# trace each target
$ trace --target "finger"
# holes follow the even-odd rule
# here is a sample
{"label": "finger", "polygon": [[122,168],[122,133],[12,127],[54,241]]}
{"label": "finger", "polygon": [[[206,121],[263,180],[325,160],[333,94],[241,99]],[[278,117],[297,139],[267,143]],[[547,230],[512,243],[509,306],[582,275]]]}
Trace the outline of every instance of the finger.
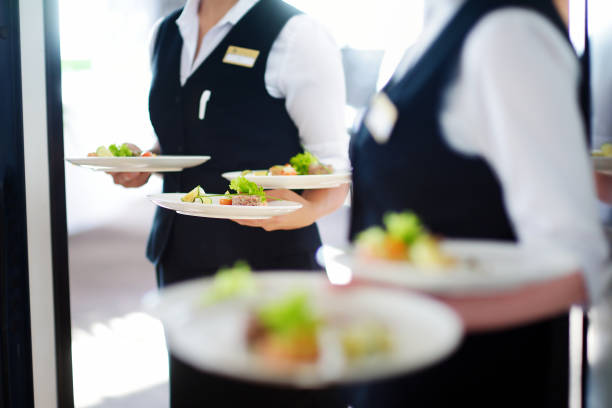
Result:
{"label": "finger", "polygon": [[231,220],[243,226],[256,227],[260,227],[262,226],[259,220],[251,220],[237,219],[233,219]]}
{"label": "finger", "polygon": [[273,190],[268,190],[265,192],[267,196],[275,198],[285,199],[289,199],[289,197],[293,197],[297,194],[289,190],[285,189],[275,189]]}

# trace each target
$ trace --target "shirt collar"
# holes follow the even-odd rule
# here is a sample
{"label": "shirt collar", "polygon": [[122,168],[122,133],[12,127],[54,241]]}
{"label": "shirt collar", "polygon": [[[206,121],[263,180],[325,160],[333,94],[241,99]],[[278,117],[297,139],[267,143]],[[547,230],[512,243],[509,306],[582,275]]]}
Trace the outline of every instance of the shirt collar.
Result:
{"label": "shirt collar", "polygon": [[[176,22],[181,32],[191,32],[198,27],[198,12],[200,0],[188,0],[181,14],[178,18]],[[260,0],[239,0],[220,20],[214,27],[221,26],[227,23],[234,25]]]}

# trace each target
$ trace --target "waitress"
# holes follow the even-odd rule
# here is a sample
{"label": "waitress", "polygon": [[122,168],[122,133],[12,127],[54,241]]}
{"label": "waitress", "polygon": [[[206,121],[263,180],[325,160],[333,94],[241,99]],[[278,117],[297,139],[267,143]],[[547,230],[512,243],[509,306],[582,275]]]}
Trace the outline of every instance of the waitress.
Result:
{"label": "waitress", "polygon": [[369,227],[382,224],[382,216],[389,211],[413,210],[433,233],[447,237],[516,241],[527,246],[559,248],[578,257],[583,271],[558,280],[498,295],[444,299],[460,312],[468,328],[467,338],[456,354],[437,366],[397,380],[369,386],[360,406],[468,407],[568,407],[568,308],[574,303],[597,302],[611,275],[602,268],[608,253],[597,218],[594,188],[585,141],[584,120],[578,98],[580,67],[567,38],[566,29],[550,0],[433,0],[426,3],[426,26],[421,41],[408,53],[391,81],[374,100],[351,142],[350,154],[353,168],[353,197],[351,237]]}
{"label": "waitress", "polygon": [[[322,161],[337,168],[348,167],[348,137],[344,125],[345,90],[340,52],[329,34],[311,18],[279,0],[188,0],[185,7],[164,18],[154,29],[152,37],[152,82],[149,101],[150,117],[159,141],[159,153],[167,155],[210,155],[212,159],[202,166],[180,172],[164,174],[164,192],[185,192],[200,184],[209,193],[222,193],[228,189],[228,182],[221,177],[222,173],[235,170],[267,168],[275,164],[283,164],[296,154],[308,150]],[[158,208],[155,217],[147,249],[147,257],[156,265],[158,284],[162,287],[188,279],[210,275],[222,266],[244,259],[256,270],[286,269],[313,270],[320,269],[314,256],[321,243],[315,221],[339,207],[348,193],[348,186],[338,188],[306,191],[302,195],[286,190],[273,191],[270,195],[303,203],[302,209],[278,219],[275,232],[246,227],[230,221],[184,216]],[[274,391],[202,374],[176,359],[170,358],[170,394],[172,407],[199,406],[236,406],[240,404],[273,404],[288,401],[304,402],[306,396],[275,389]],[[115,183],[130,187],[143,185],[151,175],[144,173],[114,174]]]}

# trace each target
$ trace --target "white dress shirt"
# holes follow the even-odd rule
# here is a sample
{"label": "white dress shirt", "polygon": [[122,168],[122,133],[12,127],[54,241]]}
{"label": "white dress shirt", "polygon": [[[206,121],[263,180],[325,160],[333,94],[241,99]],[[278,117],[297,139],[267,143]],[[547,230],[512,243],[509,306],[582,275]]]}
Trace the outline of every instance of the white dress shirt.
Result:
{"label": "white dress shirt", "polygon": [[[579,64],[566,40],[547,19],[535,12],[517,8],[506,8],[486,15],[469,33],[460,56],[457,75],[446,92],[440,119],[446,140],[453,149],[464,154],[481,156],[491,165],[503,187],[505,205],[521,244],[544,248],[554,246],[576,256],[583,268],[588,293],[592,302],[598,301],[611,278],[612,273],[606,264],[608,252],[598,216],[592,170],[585,142],[585,132],[577,99],[579,79]],[[426,22],[422,38],[407,54],[398,67],[394,79],[401,78],[420,57],[464,2],[464,0],[432,0],[427,3]]]}
{"label": "white dress shirt", "polygon": [[[265,76],[266,89],[271,96],[277,98],[285,98],[285,106],[289,115],[298,128],[301,142],[305,149],[315,155],[324,163],[331,164],[336,168],[349,168],[348,145],[349,137],[345,127],[345,106],[346,94],[341,54],[331,35],[314,19],[306,15],[296,15],[289,20],[273,44],[267,60]],[[183,86],[187,80],[200,66],[236,24],[259,0],[239,0],[214,27],[209,30],[204,37],[198,51],[199,20],[198,16],[199,0],[188,0],[177,22],[183,41],[180,68],[180,81]],[[152,50],[161,20],[152,29],[150,45]]]}

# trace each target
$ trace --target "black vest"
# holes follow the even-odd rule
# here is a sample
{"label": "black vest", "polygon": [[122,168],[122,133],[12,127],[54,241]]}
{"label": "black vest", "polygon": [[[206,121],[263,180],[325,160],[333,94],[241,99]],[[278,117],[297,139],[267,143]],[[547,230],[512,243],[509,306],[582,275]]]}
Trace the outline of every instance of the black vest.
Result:
{"label": "black vest", "polygon": [[446,237],[515,240],[515,234],[503,203],[503,192],[498,179],[488,164],[481,158],[465,156],[452,150],[446,143],[439,121],[443,95],[456,73],[465,39],[481,18],[493,11],[508,6],[526,7],[540,13],[555,24],[567,36],[564,26],[551,1],[517,1],[468,0],[451,20],[415,66],[398,83],[390,83],[383,90],[398,109],[399,117],[387,144],[377,144],[363,124],[351,140],[350,155],[353,168],[353,189],[351,237],[370,226],[382,224],[382,217],[388,211],[413,210],[432,232]]}
{"label": "black vest", "polygon": [[[161,24],[154,49],[152,82],[149,100],[150,117],[164,154],[211,155],[211,160],[200,166],[175,173],[164,173],[164,192],[185,192],[200,184],[208,193],[224,193],[230,183],[221,176],[223,172],[246,169],[260,169],[287,162],[289,158],[302,151],[297,129],[285,109],[285,101],[268,95],[265,85],[266,64],[271,47],[287,21],[300,12],[279,0],[260,0],[234,27],[183,86],[180,85],[180,56],[183,43],[176,22],[181,10],[174,12]],[[263,256],[272,257],[312,252],[321,245],[316,225],[292,231],[267,232],[258,228],[243,227],[231,221],[185,216],[158,207],[147,247],[147,256],[153,263],[160,260],[170,239],[173,253],[167,255],[183,259],[191,257],[193,266],[212,267],[230,264],[239,259],[248,260]],[[259,54],[252,68],[222,63],[229,45],[256,50]],[[207,104],[204,121],[198,118],[200,98],[204,90],[212,92]]]}

